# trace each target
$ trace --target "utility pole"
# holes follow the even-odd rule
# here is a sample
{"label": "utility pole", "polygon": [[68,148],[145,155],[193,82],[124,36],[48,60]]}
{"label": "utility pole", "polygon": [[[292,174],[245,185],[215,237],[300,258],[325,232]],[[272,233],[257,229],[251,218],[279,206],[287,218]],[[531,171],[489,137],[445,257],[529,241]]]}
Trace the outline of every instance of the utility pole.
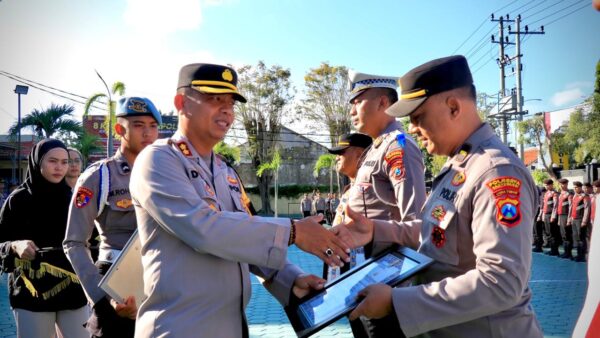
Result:
{"label": "utility pole", "polygon": [[499,106],[498,113],[498,117],[500,121],[502,131],[501,136],[503,143],[507,144],[508,124],[508,116],[504,111],[500,111],[500,103],[506,94],[505,81],[505,66],[510,63],[510,60],[505,53],[505,46],[513,44],[508,41],[508,37],[504,38],[504,22],[514,22],[514,20],[510,20],[508,13],[506,19],[502,16],[498,19],[494,19],[494,13],[491,16],[491,22],[499,22],[499,39],[497,42],[494,35],[491,36],[491,43],[499,43],[499,56],[497,62],[500,68],[500,98],[498,102]]}
{"label": "utility pole", "polygon": [[[541,27],[541,31],[529,31],[527,24],[525,27],[525,31],[522,32],[520,27],[521,21],[521,17],[522,16],[518,15],[516,21],[516,32],[512,32],[509,25],[509,34],[516,34],[516,50],[515,55],[512,59],[516,59],[516,101],[518,121],[520,122],[523,120],[523,116],[528,112],[523,111],[522,81],[521,73],[522,71],[521,56],[522,58],[521,49],[521,35],[534,34],[545,34],[543,25]],[[519,152],[521,160],[524,160],[524,147],[523,142],[519,142]]]}

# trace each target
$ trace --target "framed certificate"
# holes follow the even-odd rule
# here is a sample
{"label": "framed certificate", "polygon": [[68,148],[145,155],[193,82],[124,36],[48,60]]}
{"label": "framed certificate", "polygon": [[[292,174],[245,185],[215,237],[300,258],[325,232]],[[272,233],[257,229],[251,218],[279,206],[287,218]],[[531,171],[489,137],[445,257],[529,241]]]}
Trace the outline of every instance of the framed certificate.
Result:
{"label": "framed certificate", "polygon": [[286,307],[286,313],[298,337],[308,337],[351,312],[359,303],[357,296],[361,290],[372,284],[385,283],[393,287],[410,278],[433,263],[432,259],[408,248],[402,247],[393,247],[366,261],[361,265],[347,272],[335,280],[325,285],[324,289],[306,297]]}
{"label": "framed certificate", "polygon": [[118,257],[114,262],[100,282],[99,285],[107,294],[115,300],[121,303],[129,296],[134,296],[138,307],[145,298],[144,294],[143,273],[141,258],[141,246],[137,229],[126,244]]}

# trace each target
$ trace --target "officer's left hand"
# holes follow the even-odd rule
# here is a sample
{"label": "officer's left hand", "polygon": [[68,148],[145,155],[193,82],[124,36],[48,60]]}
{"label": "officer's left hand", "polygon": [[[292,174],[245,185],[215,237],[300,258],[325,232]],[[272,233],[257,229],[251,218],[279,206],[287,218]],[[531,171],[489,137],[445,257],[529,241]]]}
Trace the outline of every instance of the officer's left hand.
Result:
{"label": "officer's left hand", "polygon": [[346,222],[336,226],[330,230],[346,243],[352,244],[352,248],[363,246],[369,243],[373,240],[374,222],[361,214],[352,210],[348,205],[346,205],[345,212],[346,218]]}
{"label": "officer's left hand", "polygon": [[292,290],[295,296],[299,298],[303,298],[305,296],[310,293],[311,290],[318,290],[322,289],[326,281],[326,280],[322,279],[315,275],[309,275],[303,274],[298,276],[294,282],[294,285]]}
{"label": "officer's left hand", "polygon": [[115,310],[117,314],[121,317],[128,318],[132,320],[136,320],[137,311],[137,307],[134,295],[129,297],[125,299],[125,303],[118,303],[111,299],[111,304]]}
{"label": "officer's left hand", "polygon": [[350,313],[349,318],[350,320],[354,320],[360,316],[364,316],[370,319],[378,319],[384,317],[392,312],[392,288],[385,284],[376,284],[371,285],[359,292],[358,297],[365,297],[356,308]]}

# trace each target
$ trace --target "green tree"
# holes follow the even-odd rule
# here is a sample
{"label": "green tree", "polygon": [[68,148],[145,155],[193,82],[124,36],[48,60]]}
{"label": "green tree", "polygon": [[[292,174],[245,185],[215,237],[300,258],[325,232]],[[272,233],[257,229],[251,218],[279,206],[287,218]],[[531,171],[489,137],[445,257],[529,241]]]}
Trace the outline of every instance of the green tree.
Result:
{"label": "green tree", "polygon": [[[52,104],[48,109],[42,110],[35,109],[29,114],[22,119],[20,125],[21,129],[26,128],[33,130],[38,137],[43,138],[57,137],[57,135],[61,134],[78,133],[82,132],[82,127],[80,122],[70,119],[73,115],[74,109],[73,105],[62,105]],[[19,129],[17,123],[15,123],[9,128],[9,135],[14,136],[18,135]]]}
{"label": "green tree", "polygon": [[[116,108],[116,103],[112,96],[122,96],[125,92],[125,84],[121,82],[114,82],[109,92],[108,86],[107,88],[107,93],[98,93],[94,94],[87,99],[85,103],[83,117],[87,116],[95,103],[102,103],[103,100],[106,104],[107,116],[103,124],[103,127],[107,136],[113,134],[114,126],[116,122],[115,112]],[[107,150],[110,156],[112,153],[112,149],[109,149],[107,144]],[[99,73],[97,73],[101,80],[106,85]],[[106,140],[108,142],[113,140]]]}
{"label": "green tree", "polygon": [[[333,173],[336,167],[336,162],[335,160],[336,156],[332,154],[323,154],[316,160],[313,172],[314,177],[318,177],[319,173],[320,173],[321,169],[328,169],[329,173],[329,192],[332,193],[333,191]],[[340,191],[339,182],[339,174],[338,172],[337,181],[338,187],[338,191]]]}
{"label": "green tree", "polygon": [[74,137],[70,137],[65,140],[67,145],[70,147],[73,147],[80,151],[83,157],[85,163],[83,169],[85,166],[89,160],[90,155],[95,153],[99,153],[103,148],[101,144],[101,138],[94,134],[89,133],[84,129]]}
{"label": "green tree", "polygon": [[[287,108],[293,97],[290,79],[291,74],[290,70],[277,65],[268,67],[260,60],[256,66],[247,65],[238,69],[239,77],[239,90],[249,101],[245,104],[236,105],[236,114],[238,121],[242,124],[247,135],[249,145],[247,149],[254,170],[257,171],[261,164],[272,162],[280,133],[282,118],[289,113]],[[262,214],[272,214],[269,199],[269,186],[274,174],[268,171],[257,178],[258,187],[262,205]]]}
{"label": "green tree", "polygon": [[213,151],[218,154],[219,154],[225,158],[228,163],[232,165],[240,161],[240,150],[238,147],[227,145],[224,141],[220,141],[214,148]]}
{"label": "green tree", "polygon": [[532,177],[537,185],[543,185],[543,182],[550,177],[547,172],[540,170],[533,170],[531,174],[532,174]]}
{"label": "green tree", "polygon": [[339,135],[350,132],[351,128],[349,97],[349,92],[347,88],[348,78],[348,68],[341,66],[331,66],[324,61],[318,68],[311,69],[304,77],[306,90],[306,98],[302,100],[300,117],[324,125],[328,129],[331,144],[335,144]]}
{"label": "green tree", "polygon": [[547,133],[543,115],[540,116],[535,116],[529,119],[517,123],[517,127],[519,131],[519,142],[523,142],[525,144],[531,144],[538,147],[540,158],[544,167],[550,176],[556,181],[557,178],[552,168],[552,160],[550,156],[550,162],[546,161],[546,154],[551,155],[554,150],[554,146],[552,138]]}
{"label": "green tree", "polygon": [[281,157],[279,151],[276,149],[270,162],[260,164],[256,172],[257,176],[260,177],[266,172],[272,172],[274,179],[274,185],[275,203],[274,216],[277,217],[278,215],[278,174],[281,164]]}

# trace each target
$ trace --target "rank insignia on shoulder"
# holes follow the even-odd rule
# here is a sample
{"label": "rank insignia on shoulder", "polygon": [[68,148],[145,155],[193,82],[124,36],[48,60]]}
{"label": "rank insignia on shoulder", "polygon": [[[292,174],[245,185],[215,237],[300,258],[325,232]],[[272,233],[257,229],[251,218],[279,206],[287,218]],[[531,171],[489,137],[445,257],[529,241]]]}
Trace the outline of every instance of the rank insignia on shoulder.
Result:
{"label": "rank insignia on shoulder", "polygon": [[181,141],[177,143],[177,146],[183,154],[183,155],[187,157],[191,157],[192,155],[191,151],[189,148],[188,144],[184,141]]}
{"label": "rank insignia on shoulder", "polygon": [[435,248],[442,248],[444,245],[446,241],[445,230],[438,226],[435,226],[432,231],[431,236],[432,243],[437,247]]}
{"label": "rank insignia on shoulder", "polygon": [[466,175],[465,175],[464,171],[458,171],[454,176],[451,182],[452,185],[454,186],[458,186],[464,183],[466,179]]}
{"label": "rank insignia on shoulder", "polygon": [[377,148],[383,141],[383,137],[381,136],[377,137],[373,142],[374,149],[375,148]]}
{"label": "rank insignia on shoulder", "polygon": [[516,178],[508,176],[503,176],[491,180],[486,183],[486,185],[492,192],[496,203],[497,213],[496,219],[501,224],[509,228],[514,227],[521,223],[520,202],[520,191],[521,181]]}
{"label": "rank insignia on shoulder", "polygon": [[93,192],[89,189],[85,187],[79,187],[77,193],[76,192],[75,204],[77,208],[82,208],[89,204],[90,201],[93,195]]}
{"label": "rank insignia on shoulder", "polygon": [[435,219],[441,222],[445,216],[446,215],[446,211],[443,205],[439,205],[435,207],[434,207],[431,213],[431,216]]}
{"label": "rank insignia on shoulder", "polygon": [[132,200],[130,199],[123,199],[116,202],[116,206],[120,207],[118,208],[126,209],[132,206]]}
{"label": "rank insignia on shoulder", "polygon": [[397,144],[402,148],[404,148],[406,140],[406,137],[404,133],[401,133],[396,136],[396,138]]}

